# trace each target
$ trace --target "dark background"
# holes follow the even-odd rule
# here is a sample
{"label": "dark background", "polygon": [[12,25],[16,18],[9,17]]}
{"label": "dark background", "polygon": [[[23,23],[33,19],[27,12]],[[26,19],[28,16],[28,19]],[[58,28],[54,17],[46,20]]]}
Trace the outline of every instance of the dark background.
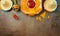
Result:
{"label": "dark background", "polygon": [[[60,36],[60,0],[58,0],[58,5],[57,10],[52,13],[47,13],[47,14],[46,18],[42,20],[43,22],[38,21],[34,18],[37,16],[40,16],[38,15],[37,15],[33,17],[28,16],[24,14],[21,12],[17,12],[17,13],[13,10],[12,10],[8,12],[4,12],[0,11],[0,36]],[[19,20],[15,20],[12,16],[14,15],[12,14],[17,14],[19,18]],[[47,17],[48,15],[52,17],[48,20]],[[20,0],[18,0],[18,1],[19,1]]]}

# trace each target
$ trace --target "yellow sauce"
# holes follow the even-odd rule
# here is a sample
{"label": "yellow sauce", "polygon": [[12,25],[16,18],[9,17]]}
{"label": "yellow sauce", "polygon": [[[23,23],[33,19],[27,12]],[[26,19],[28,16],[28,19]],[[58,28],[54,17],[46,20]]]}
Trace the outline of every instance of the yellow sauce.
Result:
{"label": "yellow sauce", "polygon": [[41,13],[42,7],[39,6],[42,6],[42,1],[36,0],[35,1],[36,4],[34,8],[28,8],[27,4],[27,0],[21,0],[21,8],[22,12],[26,14],[33,15],[38,14],[40,11]]}

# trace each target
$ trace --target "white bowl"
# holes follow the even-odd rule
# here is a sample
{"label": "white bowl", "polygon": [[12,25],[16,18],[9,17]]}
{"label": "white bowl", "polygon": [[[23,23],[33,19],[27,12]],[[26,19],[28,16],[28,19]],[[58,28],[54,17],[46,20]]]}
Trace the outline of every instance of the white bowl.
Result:
{"label": "white bowl", "polygon": [[11,0],[2,0],[1,3],[2,10],[3,10],[7,11],[11,9],[13,4]]}
{"label": "white bowl", "polygon": [[56,0],[46,0],[44,3],[44,9],[46,9],[46,10],[51,12],[56,10],[57,6],[57,4]]}

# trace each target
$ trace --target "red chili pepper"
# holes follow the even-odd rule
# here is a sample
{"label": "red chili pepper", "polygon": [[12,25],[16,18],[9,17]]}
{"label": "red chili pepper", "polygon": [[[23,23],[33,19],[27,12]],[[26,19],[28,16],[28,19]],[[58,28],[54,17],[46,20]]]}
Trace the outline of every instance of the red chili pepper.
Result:
{"label": "red chili pepper", "polygon": [[27,4],[29,8],[34,8],[35,6],[35,2],[33,0],[29,0]]}
{"label": "red chili pepper", "polygon": [[18,20],[18,17],[15,13],[13,16],[14,19]]}

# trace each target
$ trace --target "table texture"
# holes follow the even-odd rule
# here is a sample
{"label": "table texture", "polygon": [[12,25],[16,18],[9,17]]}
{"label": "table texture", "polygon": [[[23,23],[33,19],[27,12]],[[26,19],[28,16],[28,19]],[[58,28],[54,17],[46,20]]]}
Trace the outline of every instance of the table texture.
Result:
{"label": "table texture", "polygon": [[[21,11],[17,12],[16,12],[13,10],[12,10],[8,12],[4,12],[0,11],[0,36],[60,36],[60,0],[58,0],[58,6],[56,10],[57,11],[52,12],[54,13],[48,13],[47,11],[47,15],[45,19],[42,19],[43,22],[39,21],[36,20],[36,17],[39,17],[40,14],[39,14],[35,16],[31,17],[22,13]],[[19,18],[19,20],[15,20],[13,17],[13,14],[17,14]],[[50,16],[52,17],[49,19],[47,19],[48,14]],[[19,1],[20,0],[18,0],[18,1]]]}

